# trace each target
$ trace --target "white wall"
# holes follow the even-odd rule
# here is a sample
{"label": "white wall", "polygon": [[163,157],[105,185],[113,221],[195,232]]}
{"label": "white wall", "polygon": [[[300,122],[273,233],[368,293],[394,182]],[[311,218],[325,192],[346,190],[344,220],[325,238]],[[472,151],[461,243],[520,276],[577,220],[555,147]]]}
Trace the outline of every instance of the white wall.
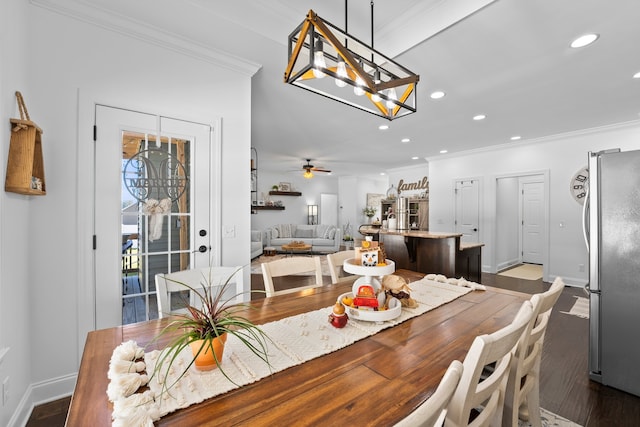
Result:
{"label": "white wall", "polygon": [[[31,216],[37,202],[35,198],[0,191],[0,353],[5,349],[9,349],[0,364],[0,382],[9,377],[10,394],[8,402],[0,408],[0,425],[7,426],[16,410],[25,391],[31,382],[29,353],[31,331],[35,328],[42,328],[46,333],[46,321],[32,319],[33,308],[33,297],[29,285],[30,272],[39,266],[33,256],[29,239]],[[4,0],[0,4],[0,79],[0,175],[4,181],[11,129],[8,118],[20,118],[14,93],[17,89],[22,92],[29,108],[34,95],[27,85],[28,67],[27,59],[29,54],[28,46],[29,34],[28,3],[23,0]]]}
{"label": "white wall", "polygon": [[429,159],[430,195],[430,224],[433,231],[450,231],[454,229],[453,181],[458,178],[478,176],[483,179],[481,198],[485,232],[482,238],[485,244],[483,251],[483,265],[495,268],[496,246],[494,241],[496,202],[496,180],[498,176],[519,175],[549,171],[549,254],[550,262],[546,268],[548,281],[560,275],[570,284],[583,285],[587,280],[587,271],[580,271],[580,265],[588,266],[587,254],[582,235],[581,206],[574,201],[569,191],[569,183],[574,173],[587,164],[587,152],[617,147],[625,150],[640,149],[640,121],[625,124],[552,137],[532,142],[525,142],[509,146],[505,145],[497,149]]}
{"label": "white wall", "polygon": [[[0,368],[11,375],[10,401],[3,409],[2,425],[19,425],[29,414],[32,404],[68,395],[72,390],[83,344],[87,298],[91,287],[91,191],[87,184],[92,173],[91,129],[94,113],[86,106],[96,102],[212,124],[220,118],[222,125],[222,196],[215,202],[221,205],[221,227],[235,226],[235,238],[222,239],[221,258],[224,265],[249,265],[249,170],[236,165],[249,165],[251,75],[230,70],[193,56],[185,56],[158,43],[152,44],[32,6],[23,0],[2,2],[2,56],[1,117],[15,116],[13,91],[20,88],[25,96],[31,117],[44,130],[43,142],[47,195],[39,198],[1,193],[2,244],[0,258],[1,347],[12,347]],[[9,134],[8,124],[3,122],[0,128],[5,136]],[[3,142],[2,156],[7,152],[7,143]]]}
{"label": "white wall", "polygon": [[496,227],[496,269],[499,270],[517,263],[519,259],[518,252],[519,244],[518,246],[519,214],[518,203],[513,203],[514,200],[518,200],[519,181],[517,177],[504,177],[496,180],[496,223],[500,225]]}
{"label": "white wall", "polygon": [[[318,173],[311,179],[302,178],[302,172],[280,173],[261,170],[258,164],[258,199],[269,199],[273,201],[280,200],[286,210],[257,210],[258,214],[251,215],[251,226],[253,230],[263,230],[274,225],[286,223],[301,224],[307,224],[307,205],[320,205],[320,193],[338,193],[338,178]],[[302,196],[269,196],[269,191],[273,185],[277,185],[281,182],[287,182],[291,184],[292,190],[301,192]]]}

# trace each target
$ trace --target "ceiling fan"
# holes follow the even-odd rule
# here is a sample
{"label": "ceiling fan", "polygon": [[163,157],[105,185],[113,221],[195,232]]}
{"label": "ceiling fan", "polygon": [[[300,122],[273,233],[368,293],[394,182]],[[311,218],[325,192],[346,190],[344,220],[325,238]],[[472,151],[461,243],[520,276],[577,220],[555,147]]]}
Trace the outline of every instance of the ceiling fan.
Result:
{"label": "ceiling fan", "polygon": [[320,168],[315,167],[314,165],[310,164],[311,159],[306,159],[306,164],[301,168],[305,171],[302,177],[310,179],[314,176],[312,172],[312,171],[319,172],[324,172],[329,173],[332,171]]}

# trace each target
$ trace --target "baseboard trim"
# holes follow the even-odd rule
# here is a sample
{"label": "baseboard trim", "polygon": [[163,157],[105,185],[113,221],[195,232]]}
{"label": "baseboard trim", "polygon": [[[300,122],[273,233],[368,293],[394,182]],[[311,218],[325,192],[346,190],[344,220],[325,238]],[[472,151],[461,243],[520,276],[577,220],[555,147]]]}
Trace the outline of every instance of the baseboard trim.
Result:
{"label": "baseboard trim", "polygon": [[35,406],[70,396],[73,392],[77,378],[77,373],[68,375],[29,385],[16,409],[8,423],[7,427],[21,427],[26,425]]}

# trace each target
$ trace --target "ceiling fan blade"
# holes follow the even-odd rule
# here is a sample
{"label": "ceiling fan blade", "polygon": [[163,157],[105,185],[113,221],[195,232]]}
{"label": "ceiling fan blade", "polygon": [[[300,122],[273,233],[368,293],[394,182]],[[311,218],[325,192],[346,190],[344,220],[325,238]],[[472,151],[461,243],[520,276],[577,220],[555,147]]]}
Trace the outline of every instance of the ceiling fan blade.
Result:
{"label": "ceiling fan blade", "polygon": [[311,169],[312,171],[321,172],[325,172],[329,173],[332,171],[330,170],[323,169],[319,168],[313,167]]}

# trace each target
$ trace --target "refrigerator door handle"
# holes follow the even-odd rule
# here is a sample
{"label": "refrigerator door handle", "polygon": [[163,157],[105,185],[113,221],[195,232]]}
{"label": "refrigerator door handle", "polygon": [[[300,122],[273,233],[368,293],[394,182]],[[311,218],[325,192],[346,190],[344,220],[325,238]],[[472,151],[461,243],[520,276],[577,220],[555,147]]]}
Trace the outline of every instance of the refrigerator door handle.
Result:
{"label": "refrigerator door handle", "polygon": [[589,187],[587,183],[585,200],[583,204],[582,221],[583,236],[588,253],[590,251],[589,238],[590,231],[589,228],[589,208],[590,202],[589,191]]}

